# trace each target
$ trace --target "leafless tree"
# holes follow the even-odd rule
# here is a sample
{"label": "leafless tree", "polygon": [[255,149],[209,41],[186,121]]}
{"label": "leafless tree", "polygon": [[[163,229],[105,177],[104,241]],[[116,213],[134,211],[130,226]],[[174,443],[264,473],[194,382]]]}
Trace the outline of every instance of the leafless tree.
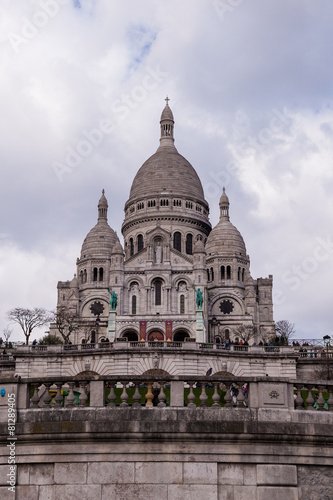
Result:
{"label": "leafless tree", "polygon": [[9,321],[17,323],[21,326],[23,332],[26,338],[26,344],[28,345],[30,336],[32,332],[35,328],[43,326],[50,322],[52,318],[51,314],[43,308],[38,308],[30,309],[17,307],[7,312],[7,314]]}
{"label": "leafless tree", "polygon": [[3,329],[3,335],[5,339],[5,342],[8,343],[8,341],[12,333],[12,329],[8,328],[10,327],[8,326]]}
{"label": "leafless tree", "polygon": [[64,307],[60,307],[54,314],[54,321],[57,328],[65,343],[65,344],[69,344],[71,334],[72,334],[78,330],[80,326],[78,317],[77,317],[76,313],[71,311]]}
{"label": "leafless tree", "polygon": [[333,353],[330,341],[325,344],[324,346],[316,355],[314,360],[313,377],[318,380],[333,380]]}
{"label": "leafless tree", "polygon": [[231,330],[234,336],[239,338],[244,342],[248,342],[253,339],[254,339],[256,332],[256,328],[252,325],[240,325],[235,327]]}
{"label": "leafless tree", "polygon": [[281,341],[283,339],[285,344],[288,345],[291,338],[294,336],[295,332],[295,324],[294,324],[287,320],[281,320],[276,322],[275,326],[275,330],[276,336],[281,337]]}

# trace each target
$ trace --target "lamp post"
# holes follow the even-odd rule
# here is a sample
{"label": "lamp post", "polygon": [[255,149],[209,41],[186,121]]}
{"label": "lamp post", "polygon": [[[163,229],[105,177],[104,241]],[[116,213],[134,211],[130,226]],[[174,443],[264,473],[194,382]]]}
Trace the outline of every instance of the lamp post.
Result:
{"label": "lamp post", "polygon": [[326,353],[327,371],[327,378],[329,381],[330,377],[330,366],[329,353],[329,349],[330,341],[331,337],[329,335],[325,335],[323,338],[324,342],[326,342]]}
{"label": "lamp post", "polygon": [[96,326],[96,344],[98,344],[99,326],[100,320],[99,313],[96,318],[96,322],[95,320]]}

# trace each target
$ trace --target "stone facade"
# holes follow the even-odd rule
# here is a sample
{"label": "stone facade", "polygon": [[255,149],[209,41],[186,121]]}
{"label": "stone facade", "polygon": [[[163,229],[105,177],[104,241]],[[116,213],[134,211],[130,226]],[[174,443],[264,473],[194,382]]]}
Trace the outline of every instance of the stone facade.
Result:
{"label": "stone facade", "polygon": [[[116,338],[125,337],[133,341],[149,340],[182,341],[189,337],[199,342],[222,342],[239,336],[239,327],[246,326],[251,342],[266,338],[274,331],[272,295],[272,276],[255,280],[250,275],[250,262],[242,236],[229,219],[229,201],[224,189],[220,202],[220,221],[212,230],[209,218],[209,209],[199,177],[189,162],[179,154],[174,144],[174,119],[168,102],[162,112],[160,144],[156,152],[140,168],[133,181],[129,198],[125,205],[125,216],[122,228],[124,248],[107,221],[108,203],[103,192],[98,204],[98,222],[84,240],[75,277],[70,281],[58,282],[58,308],[73,312],[80,320],[81,328],[69,338],[75,344],[85,341],[96,341],[104,337],[113,342]],[[117,307],[111,312],[109,303],[112,290],[117,296]],[[197,290],[203,293],[203,304],[197,304]],[[50,333],[57,333],[54,324]]]}
{"label": "stone facade", "polygon": [[[8,490],[6,475],[8,471],[6,446],[0,449],[0,499],[67,500],[107,500],[115,498],[129,500],[133,498],[145,500],[265,500],[322,500],[332,498],[332,414],[320,414],[312,411],[303,413],[287,410],[254,411],[201,408],[195,410],[177,409],[84,409],[58,410],[18,410],[16,459],[17,463],[17,482],[15,494]],[[5,423],[0,425],[6,434]]]}

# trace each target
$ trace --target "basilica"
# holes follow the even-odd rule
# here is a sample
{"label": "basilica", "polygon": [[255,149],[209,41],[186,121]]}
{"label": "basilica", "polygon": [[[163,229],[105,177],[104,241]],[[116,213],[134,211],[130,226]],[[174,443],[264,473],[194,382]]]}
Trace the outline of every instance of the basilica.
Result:
{"label": "basilica", "polygon": [[[158,149],[141,167],[134,178],[125,208],[125,215],[122,227],[123,245],[108,223],[108,204],[104,189],[98,204],[98,221],[84,239],[74,278],[70,281],[59,281],[57,311],[68,311],[76,320],[79,327],[74,329],[69,340],[74,344],[103,341],[162,341],[212,343],[222,343],[242,338],[241,331],[246,332],[250,343],[258,342],[274,332],[272,293],[272,277],[253,279],[250,273],[250,260],[241,234],[230,221],[228,197],[224,188],[220,199],[220,220],[213,229],[209,220],[209,205],[205,199],[202,184],[194,168],[177,150],[174,143],[174,118],[167,99],[160,121],[160,143]],[[51,333],[58,334],[56,325],[51,325]]]}

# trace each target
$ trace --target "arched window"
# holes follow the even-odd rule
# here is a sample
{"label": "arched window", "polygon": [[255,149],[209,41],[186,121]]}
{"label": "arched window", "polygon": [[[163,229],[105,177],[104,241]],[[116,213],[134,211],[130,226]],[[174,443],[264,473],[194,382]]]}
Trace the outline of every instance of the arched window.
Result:
{"label": "arched window", "polygon": [[227,341],[230,337],[230,333],[229,329],[225,329],[224,334],[225,334],[225,338]]}
{"label": "arched window", "polygon": [[134,243],[133,238],[130,238],[129,242],[130,244],[130,256],[133,256],[134,254]]}
{"label": "arched window", "polygon": [[185,314],[185,297],[186,296],[182,295],[180,297],[180,314]]}
{"label": "arched window", "polygon": [[224,280],[225,280],[225,266],[221,266],[221,279]]}
{"label": "arched window", "polygon": [[104,271],[102,267],[100,268],[99,269],[99,281],[101,282],[103,281],[103,277]]}
{"label": "arched window", "polygon": [[210,270],[211,274],[211,281],[214,281],[214,271],[212,267],[211,268]]}
{"label": "arched window", "polygon": [[87,281],[87,273],[86,269],[84,269],[83,274],[83,282],[86,283]]}
{"label": "arched window", "polygon": [[193,251],[193,247],[192,249],[193,243],[193,238],[192,234],[187,234],[186,239],[186,254],[192,255]]}
{"label": "arched window", "polygon": [[231,266],[227,266],[227,280],[230,280],[231,278]]}
{"label": "arched window", "polygon": [[80,272],[80,283],[83,284],[84,282],[84,274],[82,270]]}
{"label": "arched window", "polygon": [[132,331],[126,331],[122,336],[122,338],[127,338],[128,342],[129,341],[137,342],[138,340],[138,336],[136,332]]}
{"label": "arched window", "polygon": [[162,283],[160,280],[156,280],[155,283],[155,304],[156,306],[161,305],[162,297]]}
{"label": "arched window", "polygon": [[138,252],[142,250],[144,247],[143,239],[143,235],[141,234],[139,234],[137,238]]}
{"label": "arched window", "polygon": [[93,267],[93,281],[97,281],[98,268],[97,270],[96,266],[94,269]]}
{"label": "arched window", "polygon": [[174,248],[175,249],[180,252],[181,252],[181,233],[179,232],[175,232],[174,235],[174,240],[173,244]]}
{"label": "arched window", "polygon": [[137,310],[137,298],[134,294],[132,297],[132,314],[135,315]]}
{"label": "arched window", "polygon": [[246,281],[245,280],[245,270],[243,267],[242,272],[242,282]]}
{"label": "arched window", "polygon": [[241,279],[241,269],[242,268],[238,267],[238,281],[242,280]]}
{"label": "arched window", "polygon": [[207,280],[209,283],[210,279],[210,273],[208,268],[207,270]]}

